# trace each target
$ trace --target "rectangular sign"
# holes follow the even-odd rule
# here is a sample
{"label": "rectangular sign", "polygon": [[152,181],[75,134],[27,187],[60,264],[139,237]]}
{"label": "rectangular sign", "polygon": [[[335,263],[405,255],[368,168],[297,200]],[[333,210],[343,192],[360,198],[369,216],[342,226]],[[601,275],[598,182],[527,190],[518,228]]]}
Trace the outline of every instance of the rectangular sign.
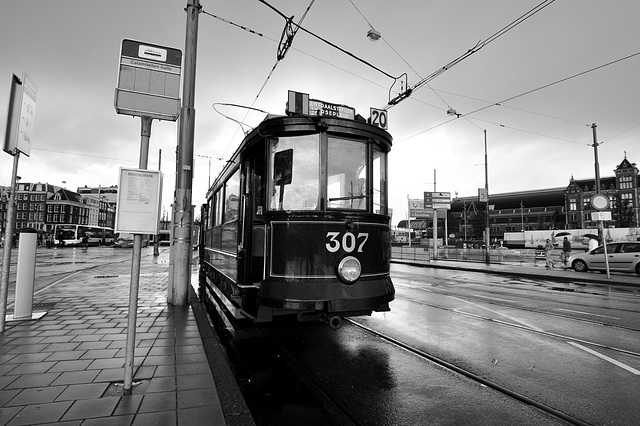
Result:
{"label": "rectangular sign", "polygon": [[451,204],[449,203],[435,203],[435,201],[432,205],[433,209],[443,210],[447,210],[451,209]]}
{"label": "rectangular sign", "polygon": [[597,212],[592,212],[591,215],[591,220],[594,221],[611,221],[612,219],[612,215],[610,211],[599,211]]}
{"label": "rectangular sign", "polygon": [[355,109],[351,107],[343,105],[335,104],[319,100],[310,99],[308,94],[292,91],[288,91],[288,100],[286,110],[286,114],[296,114],[320,116],[337,117],[355,120]]}
{"label": "rectangular sign", "polygon": [[160,171],[121,168],[119,176],[116,215],[115,231],[139,234],[157,234],[161,201],[162,175]]}
{"label": "rectangular sign", "polygon": [[128,39],[122,39],[117,87],[115,93],[114,105],[117,113],[138,116],[143,116],[165,120],[175,121],[179,115],[180,105],[180,91],[182,52],[178,49],[170,48]]}
{"label": "rectangular sign", "polygon": [[354,108],[342,105],[334,104],[318,100],[310,99],[309,102],[309,115],[316,115],[333,117],[337,117],[349,119],[355,119],[355,110]]}
{"label": "rectangular sign", "polygon": [[486,189],[487,188],[478,188],[478,201],[481,202],[488,202],[488,193]]}
{"label": "rectangular sign", "polygon": [[35,118],[35,113],[37,93],[37,86],[33,80],[24,72],[22,83],[14,73],[12,80],[12,84],[10,94],[9,107],[5,139],[3,150],[13,155],[18,151],[30,157],[31,143]]}
{"label": "rectangular sign", "polygon": [[433,215],[433,208],[429,207],[425,207],[423,200],[417,199],[410,199],[408,205],[409,213],[409,217],[420,219],[431,218]]}
{"label": "rectangular sign", "polygon": [[369,124],[379,127],[385,130],[389,129],[388,128],[388,113],[386,110],[378,109],[370,107],[370,113]]}

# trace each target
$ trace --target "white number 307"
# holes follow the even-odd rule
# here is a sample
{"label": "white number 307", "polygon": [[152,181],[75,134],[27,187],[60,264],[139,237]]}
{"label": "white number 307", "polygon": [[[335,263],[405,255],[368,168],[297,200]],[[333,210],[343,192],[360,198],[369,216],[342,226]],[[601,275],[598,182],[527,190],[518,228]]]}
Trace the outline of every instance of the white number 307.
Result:
{"label": "white number 307", "polygon": [[345,252],[350,253],[357,249],[357,252],[363,252],[363,248],[368,238],[368,233],[358,233],[357,238],[352,232],[347,232],[341,235],[339,232],[327,232],[326,238],[328,238],[328,241],[325,245],[327,250],[332,253],[336,252],[342,248]]}

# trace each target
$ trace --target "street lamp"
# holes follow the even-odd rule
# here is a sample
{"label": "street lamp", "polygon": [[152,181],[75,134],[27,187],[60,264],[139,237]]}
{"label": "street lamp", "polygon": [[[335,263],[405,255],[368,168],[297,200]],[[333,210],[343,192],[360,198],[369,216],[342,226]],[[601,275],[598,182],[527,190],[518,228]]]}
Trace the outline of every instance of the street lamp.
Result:
{"label": "street lamp", "polygon": [[374,42],[378,41],[381,37],[381,33],[372,27],[371,26],[367,33],[367,37],[368,37],[370,41]]}

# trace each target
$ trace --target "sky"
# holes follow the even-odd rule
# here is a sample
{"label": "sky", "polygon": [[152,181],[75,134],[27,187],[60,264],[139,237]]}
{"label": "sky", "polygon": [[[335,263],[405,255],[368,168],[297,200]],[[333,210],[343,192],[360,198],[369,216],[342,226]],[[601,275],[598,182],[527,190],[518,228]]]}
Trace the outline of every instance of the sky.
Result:
{"label": "sky", "polygon": [[[640,25],[640,1],[556,0],[524,20],[518,20],[544,1],[513,0],[401,0],[394,2],[374,0],[268,0],[270,7],[257,0],[201,0],[198,35],[195,107],[193,205],[204,203],[206,190],[243,138],[243,132],[257,125],[266,115],[245,107],[284,115],[288,89],[309,94],[311,98],[354,107],[361,116],[369,117],[369,108],[384,108],[397,94],[422,82],[410,96],[387,110],[393,146],[389,156],[389,207],[393,209],[392,226],[406,218],[407,198],[422,198],[424,192],[441,191],[472,197],[485,185],[485,145],[489,194],[566,187],[571,179],[594,178],[594,124],[601,177],[609,176],[626,155],[631,163],[640,162]],[[122,39],[132,39],[185,51],[186,0],[118,0],[102,1],[58,0],[0,0],[0,129],[5,133],[11,76],[27,73],[38,86],[31,156],[20,155],[18,174],[23,182],[46,182],[73,190],[83,186],[116,186],[120,167],[139,167],[141,122],[138,117],[117,114],[113,105]],[[153,120],[147,167],[164,171],[163,211],[170,212],[175,179],[177,123]],[[277,61],[278,44],[286,22],[283,15],[302,25],[284,59]],[[3,151],[0,155],[0,185],[10,185],[13,157]],[[382,35],[376,43],[366,37],[371,27]],[[315,37],[326,39],[350,55]],[[459,116],[446,114],[452,108]]]}

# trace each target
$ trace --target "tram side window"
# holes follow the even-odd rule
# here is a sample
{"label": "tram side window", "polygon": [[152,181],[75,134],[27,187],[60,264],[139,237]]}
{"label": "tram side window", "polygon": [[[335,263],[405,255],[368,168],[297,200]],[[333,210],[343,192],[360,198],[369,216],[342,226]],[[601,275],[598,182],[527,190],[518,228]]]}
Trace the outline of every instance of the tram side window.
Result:
{"label": "tram side window", "polygon": [[238,169],[229,179],[225,184],[225,191],[224,214],[223,222],[227,223],[232,221],[237,220],[240,196],[240,172]]}
{"label": "tram side window", "polygon": [[319,134],[277,138],[270,141],[269,175],[269,209],[274,210],[317,210],[319,203],[319,165],[320,161],[319,140]]}
{"label": "tram side window", "polygon": [[239,211],[240,189],[240,172],[239,169],[225,182],[224,191],[224,201],[222,209],[223,215],[222,221],[223,221],[220,232],[220,249],[230,253],[237,253],[237,247],[238,223]]}
{"label": "tram side window", "polygon": [[374,213],[386,215],[387,213],[387,209],[386,180],[386,172],[387,168],[386,161],[386,153],[381,152],[379,149],[375,148],[373,152],[373,205]]}
{"label": "tram side window", "polygon": [[366,210],[367,206],[368,191],[366,159],[366,146],[364,142],[348,140],[330,137],[328,141],[328,158],[327,165],[328,177],[327,188],[328,208],[343,209]]}

